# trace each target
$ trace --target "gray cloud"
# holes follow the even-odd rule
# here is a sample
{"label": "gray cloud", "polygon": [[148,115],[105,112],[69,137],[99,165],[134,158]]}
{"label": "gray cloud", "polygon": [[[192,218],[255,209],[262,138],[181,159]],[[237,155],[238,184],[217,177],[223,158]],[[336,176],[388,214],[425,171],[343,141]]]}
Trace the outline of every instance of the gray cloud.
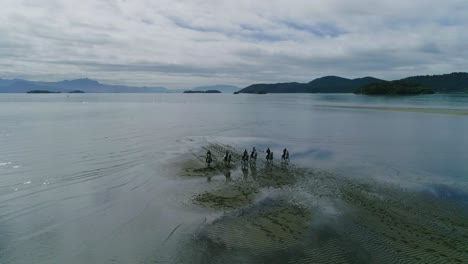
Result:
{"label": "gray cloud", "polygon": [[124,1],[120,0],[83,0],[78,4],[73,1],[43,0],[26,1],[4,0],[0,13],[0,78],[28,78],[38,80],[53,80],[88,77],[111,83],[158,86],[163,85],[173,88],[178,88],[217,83],[224,83],[242,86],[257,82],[306,81],[329,74],[353,77],[372,75],[380,78],[393,79],[415,74],[429,74],[466,71],[468,67],[466,45],[468,36],[465,32],[468,25],[468,2],[459,0],[372,1],[368,0],[287,0],[258,1],[196,0],[189,1],[149,0]]}

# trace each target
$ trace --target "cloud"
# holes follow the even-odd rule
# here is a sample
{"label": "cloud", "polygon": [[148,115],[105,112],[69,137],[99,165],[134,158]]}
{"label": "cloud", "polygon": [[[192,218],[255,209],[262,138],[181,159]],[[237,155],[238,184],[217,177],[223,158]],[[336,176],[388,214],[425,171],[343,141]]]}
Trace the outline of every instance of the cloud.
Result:
{"label": "cloud", "polygon": [[449,0],[442,2],[437,0],[391,1],[349,0],[345,1],[291,0],[251,1],[195,0],[191,1],[147,0],[82,0],[79,4],[75,1],[41,0],[4,0],[0,12],[0,77],[7,78],[19,77],[40,80],[55,80],[88,77],[111,83],[158,86],[163,85],[173,88],[180,88],[217,83],[224,83],[242,86],[258,82],[307,81],[329,74],[353,77],[372,75],[380,78],[393,79],[415,74],[436,74],[468,69],[466,45],[468,36],[465,32],[468,25],[468,5],[467,1]]}

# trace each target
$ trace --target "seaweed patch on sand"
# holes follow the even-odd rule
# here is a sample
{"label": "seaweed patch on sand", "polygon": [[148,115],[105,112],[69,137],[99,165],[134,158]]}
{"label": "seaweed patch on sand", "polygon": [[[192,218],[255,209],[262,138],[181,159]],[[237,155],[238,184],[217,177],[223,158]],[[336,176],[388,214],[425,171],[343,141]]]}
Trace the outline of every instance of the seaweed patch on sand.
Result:
{"label": "seaweed patch on sand", "polygon": [[252,203],[254,196],[258,191],[258,188],[244,184],[235,184],[219,190],[210,191],[195,195],[192,200],[197,204],[205,206],[212,208],[223,209],[233,209],[240,208],[247,205]]}
{"label": "seaweed patch on sand", "polygon": [[[244,168],[237,167],[240,155],[236,154],[231,173],[240,175],[220,186],[215,190],[194,194],[193,203],[225,212],[214,221],[204,223],[184,241],[175,260],[184,263],[388,263],[468,263],[468,211],[463,197],[467,197],[463,191],[438,186],[438,195],[432,195],[433,190],[429,193],[423,189],[405,189],[394,185],[349,177],[340,177],[329,172],[303,169],[290,165],[284,166],[279,163],[267,164],[260,159],[254,167]],[[219,153],[223,153],[225,149],[222,145],[211,145],[205,148],[219,149]],[[457,196],[448,195],[449,191]]]}
{"label": "seaweed patch on sand", "polygon": [[[210,177],[222,174],[226,172],[226,169],[231,170],[236,169],[240,162],[240,155],[234,151],[231,147],[227,146],[213,145],[208,146],[210,147],[203,147],[199,149],[192,150],[188,153],[182,155],[168,162],[172,168],[176,168],[176,174],[180,176]],[[224,164],[222,158],[226,150],[230,150],[232,154],[233,158],[232,162],[228,165]],[[208,167],[205,161],[206,155],[206,150],[210,150],[214,154],[212,155],[213,159],[212,164]]]}
{"label": "seaweed patch on sand", "polygon": [[384,186],[373,184],[347,182],[340,187],[341,198],[355,210],[339,219],[342,227],[340,233],[347,232],[350,240],[362,245],[364,249],[372,254],[374,261],[387,264],[390,260],[399,261],[408,261],[426,263],[462,263],[468,260],[468,215],[458,205],[435,199],[427,199],[419,193],[390,186]]}

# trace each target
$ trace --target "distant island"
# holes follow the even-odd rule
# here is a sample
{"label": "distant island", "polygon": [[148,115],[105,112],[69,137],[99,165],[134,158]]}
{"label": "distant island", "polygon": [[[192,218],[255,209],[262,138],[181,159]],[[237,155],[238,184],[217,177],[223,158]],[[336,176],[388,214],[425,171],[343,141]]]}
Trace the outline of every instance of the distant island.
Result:
{"label": "distant island", "polygon": [[399,80],[397,81],[388,81],[384,82],[372,83],[368,84],[356,89],[354,92],[355,94],[376,95],[409,95],[430,94],[434,93],[433,89],[424,86],[414,82],[408,81]]}
{"label": "distant island", "polygon": [[84,91],[78,90],[74,90],[69,92],[67,93],[86,93]]}
{"label": "distant island", "polygon": [[191,90],[187,90],[182,93],[221,93],[220,91],[216,90],[199,91],[197,91]]}
{"label": "distant island", "polygon": [[216,90],[221,92],[222,93],[232,93],[240,90],[240,88],[235,86],[229,85],[221,85],[217,84],[219,85],[203,86],[201,86],[190,89],[193,91],[201,91]]}
{"label": "distant island", "polygon": [[29,94],[46,94],[55,93],[59,93],[61,92],[57,92],[45,90],[33,90],[26,92]]}
{"label": "distant island", "polygon": [[187,91],[183,91],[183,93],[205,93],[205,91],[199,91],[185,90]]}
{"label": "distant island", "polygon": [[[388,81],[372,77],[366,77],[354,79],[349,79],[336,76],[326,76],[314,80],[308,83],[299,83],[295,82],[270,84],[254,84],[240,90],[239,93],[249,93],[253,94],[272,93],[354,93],[358,89],[366,86],[372,84],[384,83],[383,86],[375,86],[378,87],[388,87]],[[437,93],[459,93],[468,92],[468,73],[462,72],[449,74],[418,76],[409,77],[396,81],[405,81],[428,88]],[[429,92],[426,90],[418,90],[414,85],[410,85],[397,82],[393,90],[399,94],[416,94]],[[386,94],[393,89],[388,89],[381,93]],[[403,89],[410,89],[404,93]]]}

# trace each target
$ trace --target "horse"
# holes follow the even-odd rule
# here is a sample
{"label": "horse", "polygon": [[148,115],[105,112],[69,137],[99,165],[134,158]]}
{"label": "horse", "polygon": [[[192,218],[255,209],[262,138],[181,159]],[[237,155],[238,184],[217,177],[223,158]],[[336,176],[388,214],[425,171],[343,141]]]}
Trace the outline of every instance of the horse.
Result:
{"label": "horse", "polygon": [[226,165],[230,165],[230,164],[232,157],[230,153],[228,152],[230,151],[226,151],[226,153],[224,157],[223,158],[224,162]]}
{"label": "horse", "polygon": [[212,156],[210,152],[208,152],[206,158],[205,163],[206,161],[207,166],[210,167],[210,165],[213,160]]}
{"label": "horse", "polygon": [[251,163],[256,163],[257,155],[257,153],[254,147],[250,155],[250,159]]}
{"label": "horse", "polygon": [[289,152],[285,149],[284,148],[283,153],[281,157],[281,160],[285,162],[289,162]]}
{"label": "horse", "polygon": [[247,166],[247,165],[249,158],[247,150],[245,150],[243,155],[241,159],[241,162],[243,167]]}
{"label": "horse", "polygon": [[269,151],[271,152],[267,153],[266,158],[267,162],[272,162],[273,160],[273,152]]}

